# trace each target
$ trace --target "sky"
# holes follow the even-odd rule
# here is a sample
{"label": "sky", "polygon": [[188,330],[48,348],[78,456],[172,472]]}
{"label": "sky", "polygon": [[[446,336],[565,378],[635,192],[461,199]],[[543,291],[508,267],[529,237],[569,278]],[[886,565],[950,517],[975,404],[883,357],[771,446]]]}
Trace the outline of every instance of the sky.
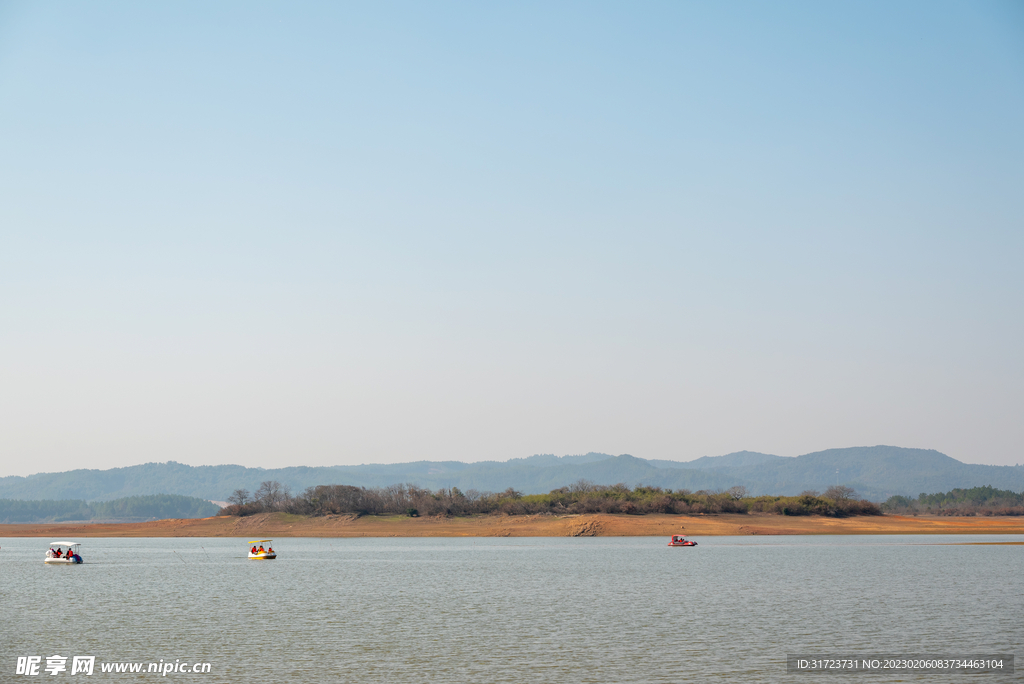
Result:
{"label": "sky", "polygon": [[516,2],[247,2],[0,2],[0,475],[122,466],[153,461],[271,467],[446,460],[475,461],[595,451],[681,461],[746,449],[789,456],[830,448],[881,444],[935,449],[968,463],[1024,463],[1024,8],[1012,2]]}

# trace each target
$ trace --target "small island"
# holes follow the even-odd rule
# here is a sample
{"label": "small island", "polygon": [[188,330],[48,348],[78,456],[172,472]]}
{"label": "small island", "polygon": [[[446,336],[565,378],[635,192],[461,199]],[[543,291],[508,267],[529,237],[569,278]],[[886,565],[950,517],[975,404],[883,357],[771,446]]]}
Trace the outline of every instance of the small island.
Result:
{"label": "small island", "polygon": [[683,533],[689,536],[845,534],[1024,534],[1024,520],[1015,502],[1020,495],[986,487],[910,498],[897,496],[881,505],[857,497],[850,487],[831,487],[823,493],[809,491],[797,496],[750,496],[742,486],[716,492],[662,489],[658,487],[617,485],[601,486],[583,480],[545,494],[524,495],[512,489],[499,493],[462,492],[455,487],[431,491],[406,484],[372,489],[339,484],[311,487],[294,497],[277,481],[265,481],[255,493],[237,489],[217,516],[135,522],[44,522],[0,525],[0,536],[17,537],[61,534],[83,537],[514,537],[602,536],[666,536]]}

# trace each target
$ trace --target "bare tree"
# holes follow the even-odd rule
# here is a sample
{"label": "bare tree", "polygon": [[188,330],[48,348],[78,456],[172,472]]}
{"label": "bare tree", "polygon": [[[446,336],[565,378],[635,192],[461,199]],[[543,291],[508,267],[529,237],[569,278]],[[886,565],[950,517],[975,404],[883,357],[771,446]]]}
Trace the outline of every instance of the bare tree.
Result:
{"label": "bare tree", "polygon": [[581,479],[569,485],[569,492],[583,494],[592,492],[596,489],[594,483],[585,479]]}
{"label": "bare tree", "polygon": [[254,498],[263,508],[268,510],[276,508],[290,498],[287,489],[279,482],[275,480],[273,481],[264,481],[254,494]]}
{"label": "bare tree", "polygon": [[748,496],[748,492],[746,486],[734,486],[727,490],[727,494],[734,500],[740,500]]}
{"label": "bare tree", "polygon": [[240,506],[244,505],[250,501],[250,492],[246,489],[236,489],[227,499],[228,503]]}
{"label": "bare tree", "polygon": [[854,489],[847,486],[833,485],[826,490],[823,496],[826,498],[836,501],[844,501],[856,498],[856,493]]}

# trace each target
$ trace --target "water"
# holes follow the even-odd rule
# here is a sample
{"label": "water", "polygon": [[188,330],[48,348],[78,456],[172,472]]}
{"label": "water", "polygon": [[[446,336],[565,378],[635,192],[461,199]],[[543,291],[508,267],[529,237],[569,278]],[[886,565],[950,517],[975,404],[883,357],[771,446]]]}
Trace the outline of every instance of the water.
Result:
{"label": "water", "polygon": [[[705,537],[697,548],[667,548],[665,538],[279,539],[277,561],[248,561],[244,540],[217,538],[137,539],[82,539],[83,566],[45,566],[41,561],[50,539],[0,539],[0,681],[34,680],[13,675],[18,655],[77,655],[95,655],[98,661],[211,662],[211,674],[170,673],[165,681],[242,682],[257,676],[262,682],[745,682],[810,681],[830,675],[786,675],[786,653],[1012,653],[1024,658],[1024,546],[948,546],[970,541],[1022,541],[1022,536]],[[871,681],[968,681],[955,675],[853,675]],[[98,666],[89,681],[154,681],[158,674],[102,674]],[[1014,675],[975,675],[970,681],[1012,681]]]}

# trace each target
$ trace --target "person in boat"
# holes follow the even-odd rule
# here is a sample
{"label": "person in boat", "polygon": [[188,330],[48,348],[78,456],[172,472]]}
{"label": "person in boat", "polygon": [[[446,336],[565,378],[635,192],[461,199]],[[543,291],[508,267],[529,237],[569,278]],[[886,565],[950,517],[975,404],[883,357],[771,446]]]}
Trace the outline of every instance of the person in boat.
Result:
{"label": "person in boat", "polygon": [[259,553],[265,553],[265,551],[263,545],[261,544],[259,548]]}
{"label": "person in boat", "polygon": [[267,553],[272,554],[274,553],[272,547],[268,547]]}
{"label": "person in boat", "polygon": [[62,552],[61,547],[57,547],[57,549],[54,557],[59,558],[63,557],[62,556]]}
{"label": "person in boat", "polygon": [[257,553],[257,547],[254,545],[251,550],[252,555]]}

